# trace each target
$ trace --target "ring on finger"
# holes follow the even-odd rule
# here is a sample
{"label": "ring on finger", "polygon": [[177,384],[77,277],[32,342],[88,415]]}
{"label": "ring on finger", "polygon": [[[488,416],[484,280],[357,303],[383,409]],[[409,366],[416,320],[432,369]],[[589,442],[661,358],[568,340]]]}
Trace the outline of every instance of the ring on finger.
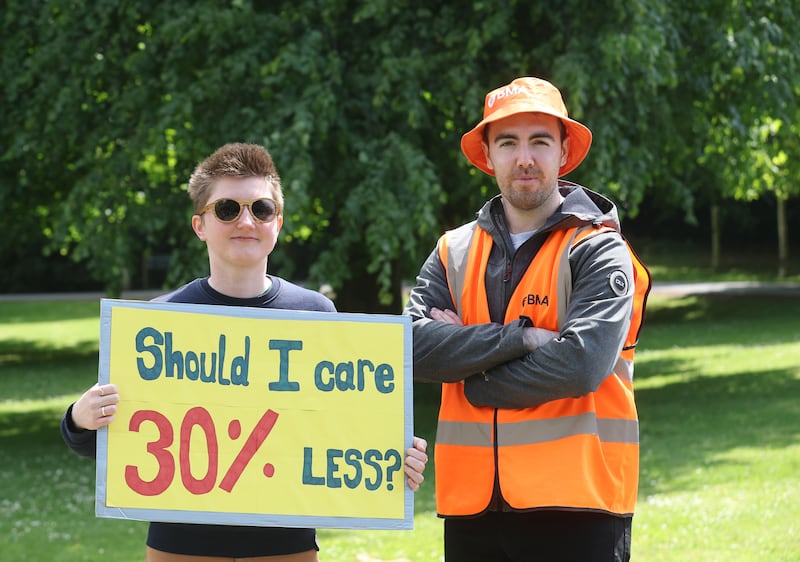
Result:
{"label": "ring on finger", "polygon": [[105,406],[102,406],[101,409],[101,413],[102,417],[106,417]]}

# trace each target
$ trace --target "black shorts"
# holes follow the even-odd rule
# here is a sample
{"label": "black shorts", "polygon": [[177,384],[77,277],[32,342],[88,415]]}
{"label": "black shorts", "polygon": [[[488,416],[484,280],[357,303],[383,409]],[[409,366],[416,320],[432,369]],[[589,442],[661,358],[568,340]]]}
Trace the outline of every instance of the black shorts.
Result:
{"label": "black shorts", "polygon": [[472,518],[447,518],[444,524],[445,562],[629,562],[630,553],[632,518],[615,516],[601,513],[543,510],[532,512],[491,512]]}

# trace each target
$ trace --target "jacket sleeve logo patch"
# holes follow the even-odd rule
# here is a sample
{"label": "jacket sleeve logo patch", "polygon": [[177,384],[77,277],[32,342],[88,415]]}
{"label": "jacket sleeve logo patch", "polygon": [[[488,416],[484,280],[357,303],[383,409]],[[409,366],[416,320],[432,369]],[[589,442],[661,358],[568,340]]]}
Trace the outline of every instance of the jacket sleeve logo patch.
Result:
{"label": "jacket sleeve logo patch", "polygon": [[612,290],[617,296],[625,296],[628,292],[628,288],[629,284],[626,275],[621,271],[619,270],[612,273],[609,277],[609,283]]}

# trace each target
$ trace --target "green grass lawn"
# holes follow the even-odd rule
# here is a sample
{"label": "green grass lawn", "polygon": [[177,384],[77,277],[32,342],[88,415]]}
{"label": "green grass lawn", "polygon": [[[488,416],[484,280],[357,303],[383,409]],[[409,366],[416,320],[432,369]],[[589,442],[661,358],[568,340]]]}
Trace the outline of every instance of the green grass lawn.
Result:
{"label": "green grass lawn", "polygon": [[637,560],[666,561],[800,560],[800,406],[797,399],[800,393],[800,298],[735,298],[653,300],[637,356],[637,399],[640,415],[642,460],[639,502],[634,527],[634,553]]}
{"label": "green grass lawn", "polygon": [[[800,298],[740,298],[711,298],[652,299],[637,355],[636,382],[641,428],[642,462],[639,500],[634,521],[633,561],[800,561]],[[0,302],[0,561],[35,560],[129,562],[142,560],[146,523],[94,517],[94,464],[71,453],[62,442],[57,426],[64,408],[97,378],[98,302],[62,301],[42,303]],[[319,531],[323,562],[379,560],[437,561],[442,559],[441,520],[435,516],[433,465],[429,466],[423,488],[416,496],[414,531]],[[433,441],[437,403],[434,385],[418,385],[415,391],[415,432]]]}

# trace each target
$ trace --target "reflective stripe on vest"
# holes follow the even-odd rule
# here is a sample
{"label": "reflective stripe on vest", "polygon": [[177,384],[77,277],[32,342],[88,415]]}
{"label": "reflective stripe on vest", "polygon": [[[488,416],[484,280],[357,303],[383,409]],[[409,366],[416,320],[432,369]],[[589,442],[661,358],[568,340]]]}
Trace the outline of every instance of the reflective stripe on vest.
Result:
{"label": "reflective stripe on vest", "polygon": [[[479,514],[489,505],[496,477],[504,499],[514,508],[559,507],[600,510],[621,514],[633,513],[638,479],[638,424],[632,389],[633,352],[642,316],[636,311],[624,350],[613,372],[595,392],[581,398],[556,400],[537,407],[512,410],[471,406],[464,395],[462,383],[444,384],[436,441],[437,510],[444,516]],[[552,232],[516,289],[506,312],[506,323],[522,314],[530,316],[538,327],[556,330],[563,324],[571,292],[571,273],[568,260],[569,251],[587,237],[609,230],[588,227]],[[490,236],[473,222],[448,233],[440,239],[439,254],[447,269],[448,283],[459,314],[466,324],[490,322],[484,278],[492,241]],[[635,274],[640,276],[635,284],[642,309],[649,289],[649,275],[633,253]],[[535,306],[527,311],[525,302],[533,301]],[[647,290],[639,291],[639,284],[646,286]]]}
{"label": "reflective stripe on vest", "polygon": [[[593,412],[578,415],[503,424],[502,431],[498,431],[497,441],[499,446],[513,446],[548,442],[579,434],[596,434],[602,442],[638,443],[638,424],[632,420],[607,418],[599,420]],[[493,424],[487,423],[440,421],[437,430],[437,444],[448,444],[478,447],[493,447]]]}

